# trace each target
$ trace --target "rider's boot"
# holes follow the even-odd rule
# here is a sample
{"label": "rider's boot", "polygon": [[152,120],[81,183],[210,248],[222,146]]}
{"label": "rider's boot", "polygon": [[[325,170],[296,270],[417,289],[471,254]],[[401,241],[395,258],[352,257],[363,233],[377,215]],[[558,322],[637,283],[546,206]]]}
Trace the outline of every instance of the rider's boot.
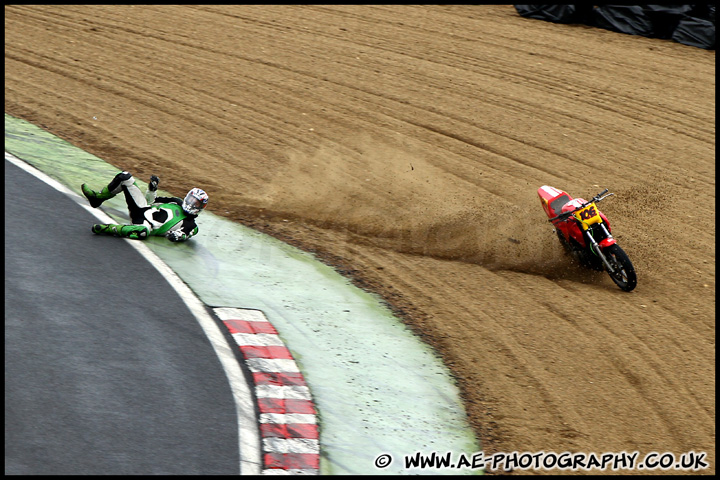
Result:
{"label": "rider's boot", "polygon": [[108,224],[96,224],[92,226],[92,232],[99,235],[110,235],[120,237],[124,237],[132,239],[146,239],[149,233],[149,229],[143,225],[130,225]]}
{"label": "rider's boot", "polygon": [[96,208],[100,206],[104,201],[114,197],[116,195],[122,191],[122,184],[132,184],[134,180],[132,176],[129,172],[121,172],[115,176],[111,182],[101,190],[99,192],[91,189],[86,184],[82,184],[81,187],[82,192],[88,199],[91,207]]}

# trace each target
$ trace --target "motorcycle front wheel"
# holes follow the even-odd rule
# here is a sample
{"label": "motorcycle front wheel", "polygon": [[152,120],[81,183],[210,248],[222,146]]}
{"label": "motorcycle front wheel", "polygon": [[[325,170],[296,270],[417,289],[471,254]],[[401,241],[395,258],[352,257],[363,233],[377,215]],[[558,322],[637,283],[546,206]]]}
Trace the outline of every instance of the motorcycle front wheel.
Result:
{"label": "motorcycle front wheel", "polygon": [[634,267],[628,256],[619,245],[613,244],[604,251],[607,260],[613,268],[614,273],[608,272],[614,283],[622,290],[628,292],[633,290],[637,284],[637,279]]}

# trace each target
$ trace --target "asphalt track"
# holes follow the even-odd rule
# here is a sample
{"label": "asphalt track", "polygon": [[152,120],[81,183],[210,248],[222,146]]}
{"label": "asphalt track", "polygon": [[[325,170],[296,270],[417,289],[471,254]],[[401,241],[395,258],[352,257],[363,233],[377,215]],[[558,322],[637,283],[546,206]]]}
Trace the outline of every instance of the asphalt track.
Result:
{"label": "asphalt track", "polygon": [[237,415],[230,388],[214,350],[190,311],[158,271],[124,240],[83,234],[96,219],[70,198],[6,161],[5,173],[5,474],[237,474],[239,465]]}

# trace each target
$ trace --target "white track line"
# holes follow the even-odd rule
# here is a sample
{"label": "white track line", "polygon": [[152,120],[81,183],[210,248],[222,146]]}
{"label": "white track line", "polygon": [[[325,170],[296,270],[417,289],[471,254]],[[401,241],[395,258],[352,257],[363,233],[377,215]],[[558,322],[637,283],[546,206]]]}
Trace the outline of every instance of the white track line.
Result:
{"label": "white track line", "polygon": [[[244,475],[257,475],[261,473],[260,435],[254,408],[255,404],[250,388],[234,353],[216,322],[207,312],[204,305],[189,288],[159,257],[140,241],[136,240],[124,239],[154,266],[177,292],[199,323],[214,349],[226,373],[235,402],[238,419],[239,449],[240,455],[240,473]],[[115,223],[117,222],[102,211],[80,203],[83,198],[52,178],[9,153],[5,151],[5,159],[59,191],[73,198],[84,208],[103,223]]]}

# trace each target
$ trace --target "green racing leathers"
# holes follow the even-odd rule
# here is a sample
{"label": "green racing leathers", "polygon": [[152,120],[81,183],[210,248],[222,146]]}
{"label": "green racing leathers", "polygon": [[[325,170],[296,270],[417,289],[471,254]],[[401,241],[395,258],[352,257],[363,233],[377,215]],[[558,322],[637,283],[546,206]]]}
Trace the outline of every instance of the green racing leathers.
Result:
{"label": "green racing leathers", "polygon": [[153,175],[144,196],[130,172],[121,172],[105,187],[99,191],[95,191],[83,184],[80,189],[90,202],[91,206],[96,208],[106,200],[113,197],[123,191],[132,223],[128,225],[114,224],[96,224],[91,227],[94,234],[109,235],[134,239],[145,239],[149,236],[166,236],[171,242],[184,241],[197,234],[198,230],[195,220],[197,216],[185,212],[182,207],[182,199],[175,197],[156,197],[156,192],[159,179]]}

